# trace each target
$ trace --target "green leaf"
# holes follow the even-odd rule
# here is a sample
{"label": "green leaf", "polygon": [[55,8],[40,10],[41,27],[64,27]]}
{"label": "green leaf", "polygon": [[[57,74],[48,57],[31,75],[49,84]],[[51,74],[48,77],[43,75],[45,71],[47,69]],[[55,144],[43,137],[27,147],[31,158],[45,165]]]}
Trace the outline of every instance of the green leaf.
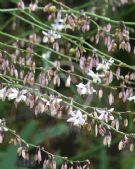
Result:
{"label": "green leaf", "polygon": [[35,137],[31,140],[33,140],[33,144],[39,144],[47,139],[55,137],[60,136],[63,134],[66,135],[64,134],[68,134],[68,129],[67,125],[63,124],[59,124],[52,127],[49,127],[43,131],[44,130],[39,129],[41,130],[38,130],[34,136]]}
{"label": "green leaf", "polygon": [[[20,1],[18,0],[7,0],[6,2],[8,3],[9,2],[18,3]],[[0,3],[4,3],[5,1],[6,0],[0,0]]]}
{"label": "green leaf", "polygon": [[21,137],[26,140],[28,140],[28,139],[33,132],[34,132],[38,125],[38,123],[37,122],[33,120],[34,121],[32,121],[26,125],[26,126],[23,130],[21,134]]}
{"label": "green leaf", "polygon": [[16,153],[17,149],[17,148],[13,146],[9,146],[7,150],[5,156],[4,154],[1,162],[0,160],[0,168],[3,169],[15,169],[17,157],[17,151]]}

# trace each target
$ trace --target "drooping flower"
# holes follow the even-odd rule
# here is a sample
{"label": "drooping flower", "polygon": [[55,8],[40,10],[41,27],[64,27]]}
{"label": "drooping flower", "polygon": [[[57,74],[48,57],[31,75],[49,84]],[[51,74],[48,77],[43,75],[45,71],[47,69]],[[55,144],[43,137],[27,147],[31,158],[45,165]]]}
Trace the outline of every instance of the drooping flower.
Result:
{"label": "drooping flower", "polygon": [[0,120],[0,131],[8,131],[8,130],[5,125],[6,125],[6,122],[4,118],[3,118],[1,119]]}
{"label": "drooping flower", "polygon": [[99,99],[101,99],[103,96],[103,90],[101,89],[99,89],[98,94]]}
{"label": "drooping flower", "polygon": [[100,115],[97,117],[101,120],[104,120],[107,124],[108,122],[108,121],[112,120],[110,121],[114,120],[114,115],[113,117],[112,113],[114,110],[114,108],[110,108],[112,109],[106,110],[96,109],[96,110]]}
{"label": "drooping flower", "polygon": [[7,98],[8,96],[8,100],[14,100],[15,98],[15,102],[20,103],[18,102],[25,101],[26,101],[26,95],[25,95],[27,92],[27,90],[24,90],[24,89],[20,91],[18,89],[14,88],[10,88],[8,91]]}
{"label": "drooping flower", "polygon": [[19,93],[19,90],[14,88],[10,88],[9,90],[10,90],[8,94],[8,99],[11,100],[16,99]]}
{"label": "drooping flower", "polygon": [[83,70],[85,67],[86,58],[85,57],[81,57],[80,60],[80,68]]}
{"label": "drooping flower", "polygon": [[18,97],[16,98],[16,102],[19,102],[24,101],[25,103],[26,99],[26,95],[28,92],[28,91],[24,89],[20,91]]}
{"label": "drooping flower", "polygon": [[29,11],[32,12],[36,11],[38,8],[38,1],[35,1],[35,3],[32,3],[32,1],[29,5]]}
{"label": "drooping flower", "polygon": [[24,2],[21,0],[18,2],[18,8],[23,9],[25,8]]}
{"label": "drooping flower", "polygon": [[69,75],[65,83],[65,85],[66,87],[70,87],[71,83],[71,76]]}
{"label": "drooping flower", "polygon": [[0,99],[4,100],[6,96],[6,87],[0,90]]}
{"label": "drooping flower", "polygon": [[109,147],[110,147],[112,138],[111,132],[107,133],[109,134],[106,134],[103,140],[103,144],[108,146]]}
{"label": "drooping flower", "polygon": [[4,138],[4,132],[7,131],[8,131],[8,130],[5,125],[6,124],[5,119],[0,119],[0,143],[2,143]]}
{"label": "drooping flower", "polygon": [[38,161],[39,165],[42,160],[42,157],[41,150],[39,149],[35,156],[35,161]]}
{"label": "drooping flower", "polygon": [[17,151],[20,157],[21,156],[23,159],[28,160],[29,158],[29,156],[28,151],[26,147],[19,147]]}
{"label": "drooping flower", "polygon": [[79,126],[77,127],[82,126],[86,123],[87,117],[87,116],[85,113],[84,116],[80,110],[75,110],[77,111],[74,111],[70,113],[71,117],[66,121],[69,122],[73,123],[74,126]]}
{"label": "drooping flower", "polygon": [[112,93],[113,92],[111,92],[108,97],[109,105],[112,105],[114,102],[114,97]]}
{"label": "drooping flower", "polygon": [[125,138],[119,142],[118,148],[120,151],[124,149],[127,144],[129,143],[129,139],[125,136]]}

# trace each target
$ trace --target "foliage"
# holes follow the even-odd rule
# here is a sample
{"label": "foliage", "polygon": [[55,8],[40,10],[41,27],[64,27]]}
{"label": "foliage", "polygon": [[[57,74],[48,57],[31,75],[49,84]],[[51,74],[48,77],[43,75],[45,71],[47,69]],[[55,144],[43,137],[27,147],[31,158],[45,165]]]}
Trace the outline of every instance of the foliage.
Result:
{"label": "foliage", "polygon": [[0,0],[0,100],[0,167],[4,169],[25,168],[44,168],[48,167],[52,169],[59,168],[65,169],[70,168],[97,168],[101,169],[116,168],[131,169],[135,168],[134,155],[134,144],[135,134],[134,127],[135,117],[134,106],[135,98],[134,94],[135,76],[135,62],[134,31],[135,23],[133,14],[135,9],[134,0],[99,0],[84,1],[82,0],[45,1],[37,0],[33,1],[11,0],[6,1]]}

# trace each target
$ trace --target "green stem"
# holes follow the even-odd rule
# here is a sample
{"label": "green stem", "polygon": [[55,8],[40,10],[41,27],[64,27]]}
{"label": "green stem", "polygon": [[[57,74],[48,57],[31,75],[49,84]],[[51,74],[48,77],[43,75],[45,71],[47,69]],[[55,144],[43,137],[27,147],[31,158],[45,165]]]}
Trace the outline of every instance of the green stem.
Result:
{"label": "green stem", "polygon": [[53,3],[54,1],[57,5],[58,4],[68,10],[63,10],[63,12],[67,13],[72,12],[79,15],[84,15],[89,16],[100,19],[106,22],[118,25],[120,25],[121,22],[122,22],[126,25],[131,26],[135,26],[135,22],[129,22],[121,21],[117,21],[104,16],[98,15],[94,13],[90,12],[83,12],[83,14],[80,13],[80,11],[73,9],[60,2],[56,1],[58,0],[53,0]]}
{"label": "green stem", "polygon": [[18,139],[19,139],[19,141],[25,145],[25,146],[29,148],[30,147],[39,149],[43,152],[47,154],[52,157],[59,158],[63,160],[71,163],[75,162],[79,162],[82,163],[87,161],[88,160],[78,161],[69,160],[68,157],[58,156],[60,155],[55,155],[47,151],[42,147],[29,143],[18,135],[15,130],[13,130],[9,128],[6,126],[0,126],[1,127],[2,127],[8,131],[6,132],[9,132],[10,133]]}
{"label": "green stem", "polygon": [[[79,42],[83,43],[88,46],[91,50],[96,50],[96,52],[100,55],[98,56],[102,56],[103,59],[103,56],[110,59],[111,58],[113,58],[111,56],[101,51],[94,47],[83,39],[79,38],[75,36],[63,33],[58,32],[64,37],[65,36],[69,36],[67,37],[72,38],[76,40],[79,40]],[[126,67],[130,69],[135,70],[135,66],[131,66],[115,58],[112,59],[118,63],[120,67]],[[38,25],[23,18],[17,15],[15,16],[19,17],[22,21],[23,20],[28,23],[40,28],[40,29],[45,30],[47,30],[45,28]],[[35,19],[33,20],[37,22],[40,24],[42,23],[41,22]],[[72,58],[73,60],[77,60],[73,57],[69,57]],[[43,25],[44,25],[46,24],[41,24]],[[25,13],[26,15],[26,12]]]}
{"label": "green stem", "polygon": [[[129,137],[134,138],[135,138],[135,133],[125,133],[116,129],[110,125],[105,122],[94,116],[90,113],[89,113],[81,108],[73,104],[71,104],[71,99],[70,102],[63,100],[63,102],[69,106],[71,106],[76,109],[81,111],[81,112],[85,114],[89,117],[94,120],[98,123],[99,123],[104,126],[109,130],[110,130],[114,131],[122,136],[125,136],[131,138]],[[17,84],[15,84],[15,87],[18,88],[25,88],[29,91],[34,93],[33,89],[29,87],[27,87]],[[45,98],[45,96],[39,92],[38,93],[39,97],[41,97]],[[10,86],[14,86],[14,84],[6,84],[4,85]]]}

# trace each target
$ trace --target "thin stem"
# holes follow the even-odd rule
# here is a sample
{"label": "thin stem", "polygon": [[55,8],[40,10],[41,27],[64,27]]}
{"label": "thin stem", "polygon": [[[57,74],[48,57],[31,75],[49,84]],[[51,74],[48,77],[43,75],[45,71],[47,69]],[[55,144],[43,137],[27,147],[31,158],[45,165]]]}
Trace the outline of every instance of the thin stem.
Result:
{"label": "thin stem", "polygon": [[[101,58],[105,57],[111,59],[109,58],[113,58],[111,56],[99,50],[84,40],[84,39],[76,37],[76,36],[71,35],[59,32],[57,33],[61,34],[63,37],[67,36],[76,40],[79,40],[79,42],[84,43],[86,45],[92,50],[96,51],[97,54],[99,54],[99,56],[103,56]],[[135,66],[132,66],[125,63],[119,60],[119,59],[114,58],[112,59],[118,63],[120,67],[126,67],[130,69],[135,70]],[[17,15],[14,16],[16,16],[22,20],[39,28],[43,30],[47,30],[45,28],[38,25],[23,18]],[[34,18],[34,21],[39,22],[37,23],[41,24],[41,22],[35,19],[35,18],[28,14],[27,15],[33,19]],[[71,59],[76,60],[76,58],[72,57],[70,57]],[[44,24],[42,23],[42,25],[46,25]],[[27,13],[25,12],[24,12],[25,14]]]}
{"label": "thin stem", "polygon": [[27,141],[20,137],[21,136],[17,134],[16,131],[11,129],[6,126],[0,126],[1,127],[2,127],[8,131],[6,132],[9,132],[10,133],[18,139],[19,139],[19,141],[25,145],[25,146],[29,148],[30,147],[36,148],[41,150],[42,152],[46,153],[46,154],[56,158],[59,158],[65,161],[70,162],[76,162],[74,163],[78,162],[83,163],[81,162],[85,162],[88,160],[79,161],[69,160],[68,157],[61,156],[57,155],[55,155],[47,151],[42,147],[29,143]]}
{"label": "thin stem", "polygon": [[[64,95],[49,87],[40,85],[41,84],[35,83],[35,85],[49,90],[58,95],[59,96],[63,97],[65,99],[70,101],[72,99],[68,97],[67,97]],[[6,75],[4,75],[0,74],[0,78],[1,76],[6,82],[10,83],[14,82],[13,81],[23,82],[23,80],[13,77]],[[83,105],[79,103],[74,100],[72,100],[72,102],[79,106],[85,108],[83,109],[88,109],[89,108],[93,110],[99,109],[102,110],[107,110],[107,108],[101,108],[93,106]],[[114,113],[120,115],[121,114],[125,114],[130,113],[131,114],[135,114],[134,112],[128,111],[122,112],[118,111],[114,111]],[[50,64],[54,64],[53,63],[49,61]],[[12,81],[8,81],[11,80],[12,79],[14,80],[11,82]],[[63,71],[67,73],[65,70]],[[8,80],[6,78],[10,79]]]}
{"label": "thin stem", "polygon": [[[120,88],[130,88],[132,87],[122,86],[110,86],[103,84],[93,82],[92,80],[83,76],[79,75],[76,74],[71,72],[67,72],[67,73],[75,76],[80,78],[81,79],[87,80],[88,81],[92,81],[90,82],[99,86],[106,87],[104,88],[109,88],[113,90],[116,90]],[[8,47],[10,47],[11,49],[11,47],[15,49],[16,48],[10,45],[7,45],[4,43],[0,42],[0,44],[5,45]],[[45,59],[49,64],[54,65],[53,62],[49,61],[50,60]],[[130,81],[126,82],[130,84],[135,84],[134,82]],[[36,53],[34,53],[35,55],[41,58],[41,56]],[[5,33],[4,34],[5,36],[9,36],[11,37],[12,35],[7,34],[5,35]],[[56,52],[52,49],[50,48],[48,48],[49,51],[51,49],[52,52]],[[66,72],[64,69],[60,68],[61,71]],[[124,78],[122,77],[119,78],[122,80],[124,80]],[[13,38],[16,39],[16,38],[14,35]],[[57,52],[57,54],[62,54],[58,52]],[[41,69],[45,69],[43,68],[38,68]],[[25,51],[23,49],[20,50]],[[115,75],[116,76],[114,72],[113,75]],[[23,40],[25,39],[20,39]],[[28,40],[27,42],[29,42]]]}
{"label": "thin stem", "polygon": [[118,25],[120,25],[121,22],[122,22],[126,25],[130,26],[134,26],[135,24],[135,22],[129,22],[121,21],[117,21],[104,16],[98,15],[94,13],[90,12],[84,12],[82,13],[77,10],[71,8],[67,6],[61,2],[56,1],[58,0],[53,0],[53,3],[54,1],[57,5],[58,4],[64,8],[68,10],[63,10],[63,12],[70,13],[68,12],[72,12],[79,15],[84,15],[89,16],[100,19],[106,22]]}
{"label": "thin stem", "polygon": [[[91,16],[92,17],[97,18],[110,23],[119,25],[121,22],[121,21],[117,21],[104,16],[98,15],[94,13],[88,12],[84,12],[83,15]],[[81,15],[82,14],[78,11],[74,9],[72,9],[65,5],[60,2],[59,2],[55,0],[52,1],[58,4],[67,9],[68,10],[64,10],[62,11],[67,13],[69,12],[73,12],[73,13]],[[22,9],[18,8],[9,8],[7,9],[0,9],[0,12],[3,13],[8,12],[12,12],[23,11]],[[122,21],[124,24],[130,26],[134,26],[135,24],[135,22],[128,22]],[[38,10],[42,10],[43,12],[44,7],[38,7]],[[24,10],[27,10],[25,11],[29,10],[29,7],[25,7]]]}
{"label": "thin stem", "polygon": [[[87,116],[93,119],[97,122],[99,122],[99,123],[104,125],[105,126],[109,129],[111,129],[116,132],[122,135],[126,135],[128,137],[135,137],[135,133],[134,135],[133,133],[127,134],[123,132],[119,131],[110,125],[105,122],[94,116],[90,113],[89,113],[83,109],[81,107],[83,106],[77,102],[73,100],[72,101],[72,105],[71,102],[71,98],[67,97],[53,89],[46,86],[43,87],[53,92],[59,96],[60,96],[66,99],[66,100],[63,100],[63,102],[70,106],[71,106],[76,109],[78,110],[78,109],[85,114],[89,115]],[[32,88],[23,86],[19,84],[15,84],[15,87],[20,88],[25,88],[29,91],[34,93],[35,94]],[[94,109],[92,110],[99,109],[106,110],[106,108],[101,108],[89,106],[89,108]],[[44,98],[45,96],[38,91],[38,94],[39,96]],[[23,81],[21,80],[16,78],[8,77],[18,81]],[[34,84],[41,87],[41,85],[37,83]],[[14,86],[14,84],[8,84],[8,86]],[[5,75],[3,75],[7,77],[9,76]],[[68,100],[70,102],[65,101]],[[120,114],[120,112],[117,113]],[[6,83],[5,85],[7,85]],[[78,107],[79,105],[80,107]]]}

